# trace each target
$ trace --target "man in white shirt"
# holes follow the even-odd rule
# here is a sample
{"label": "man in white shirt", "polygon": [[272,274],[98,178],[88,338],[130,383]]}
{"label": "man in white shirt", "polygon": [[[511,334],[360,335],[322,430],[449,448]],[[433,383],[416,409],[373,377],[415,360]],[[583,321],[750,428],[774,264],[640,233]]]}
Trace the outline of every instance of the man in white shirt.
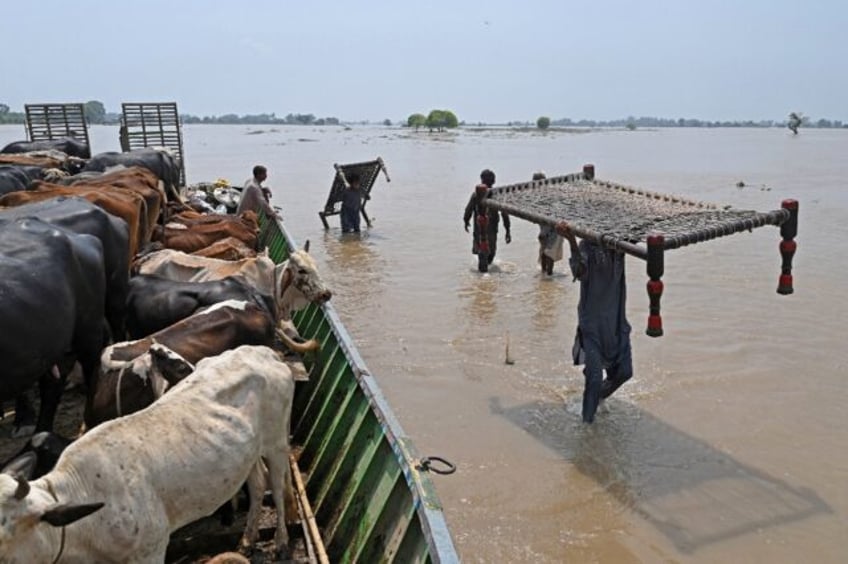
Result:
{"label": "man in white shirt", "polygon": [[271,190],[261,185],[267,178],[267,168],[261,165],[256,165],[253,169],[253,177],[249,179],[245,182],[238,208],[236,212],[238,214],[248,210],[252,210],[258,214],[260,210],[264,211],[266,216],[270,218],[279,216],[270,204]]}

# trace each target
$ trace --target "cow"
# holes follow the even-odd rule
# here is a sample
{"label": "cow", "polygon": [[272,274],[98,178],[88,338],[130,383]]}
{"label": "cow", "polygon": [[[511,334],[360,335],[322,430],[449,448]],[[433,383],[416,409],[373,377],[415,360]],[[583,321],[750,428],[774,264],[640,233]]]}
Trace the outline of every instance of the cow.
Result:
{"label": "cow", "polygon": [[165,371],[154,373],[155,364],[151,351],[155,344],[165,345],[192,364],[200,360],[246,344],[272,346],[276,337],[274,320],[266,308],[251,302],[227,300],[208,307],[164,329],[139,340],[117,343],[105,348],[101,356],[100,371],[95,390],[89,390],[91,407],[85,421],[86,427],[90,428],[107,420],[134,412],[148,405],[187,375],[187,373]]}
{"label": "cow", "polygon": [[0,153],[0,164],[20,166],[32,166],[44,168],[62,168],[64,164],[64,160],[55,156],[51,156],[45,155],[24,153],[18,154],[4,154]]}
{"label": "cow", "polygon": [[105,313],[114,339],[123,339],[125,335],[126,304],[129,280],[129,234],[126,222],[108,213],[99,207],[82,198],[65,196],[0,210],[0,222],[8,221],[27,217],[34,217],[78,234],[95,235],[102,245],[104,268],[106,278]]}
{"label": "cow", "polygon": [[308,253],[308,241],[303,250],[292,251],[287,261],[277,265],[269,258],[266,251],[256,257],[237,261],[227,261],[195,256],[168,249],[151,253],[136,260],[133,267],[134,271],[140,274],[151,274],[177,281],[198,281],[217,280],[230,276],[238,277],[252,285],[259,291],[273,296],[277,307],[277,319],[290,320],[292,312],[300,309],[311,303],[320,304],[330,299],[332,294],[325,286],[319,276],[315,262]]}
{"label": "cow", "polygon": [[0,471],[10,473],[17,473],[31,480],[41,477],[53,469],[61,454],[73,441],[52,432],[40,432],[33,435],[26,443],[21,450],[8,461],[0,465]]}
{"label": "cow", "polygon": [[103,171],[116,165],[135,166],[143,167],[153,172],[163,182],[168,201],[181,202],[178,190],[180,183],[180,165],[169,149],[165,148],[144,148],[123,153],[115,152],[107,152],[94,155],[83,168],[83,172],[90,171]]}
{"label": "cow", "polygon": [[129,255],[133,257],[142,244],[146,242],[149,231],[147,219],[147,206],[143,197],[135,192],[107,186],[86,187],[82,186],[72,187],[35,182],[31,190],[24,192],[13,192],[0,197],[0,207],[17,206],[50,199],[62,196],[80,196],[99,206],[108,212],[125,220],[129,228]]}
{"label": "cow", "polygon": [[215,242],[190,254],[194,256],[213,258],[223,260],[234,261],[258,256],[256,250],[249,247],[242,241],[233,237],[226,237]]}
{"label": "cow", "polygon": [[270,294],[263,294],[243,281],[233,277],[203,282],[181,282],[150,275],[135,275],[129,282],[126,304],[128,333],[131,339],[139,339],[164,329],[177,322],[188,317],[201,308],[206,307],[228,300],[234,300],[251,302],[265,309],[270,317],[274,317],[275,305]]}
{"label": "cow", "polygon": [[11,192],[27,190],[32,182],[43,178],[44,171],[43,167],[23,165],[0,165],[0,195],[6,194]]}
{"label": "cow", "polygon": [[36,151],[45,151],[52,150],[59,151],[67,155],[89,160],[91,156],[89,145],[72,137],[65,137],[57,139],[30,141],[17,141],[7,144],[0,152],[5,154],[24,153]]}
{"label": "cow", "polygon": [[[288,441],[294,385],[289,368],[267,347],[245,346],[199,362],[192,374],[148,409],[104,424],[82,436],[65,450],[53,471],[31,483],[23,478],[0,473],[0,561],[12,564],[50,561],[164,563],[170,533],[207,515],[234,496],[247,480],[251,506],[240,545],[248,549],[258,537],[258,522],[265,485],[261,461],[268,463],[271,494],[277,510],[275,548],[287,553],[288,535],[284,522],[293,516],[294,495],[288,458],[290,449]],[[179,356],[163,347],[158,357],[179,361]]]}
{"label": "cow", "polygon": [[94,177],[79,175],[68,177],[71,181],[62,183],[69,186],[86,187],[107,186],[136,192],[143,197],[147,205],[147,213],[148,231],[146,236],[148,240],[152,231],[160,216],[164,216],[165,204],[167,197],[164,188],[155,174],[142,167],[132,166],[134,167],[122,167],[116,170],[111,169]]}
{"label": "cow", "polygon": [[258,231],[258,223],[254,220],[232,216],[211,215],[209,219],[204,218],[192,221],[188,224],[175,222],[173,217],[163,228],[159,229],[153,239],[162,242],[165,248],[179,250],[187,253],[191,253],[205,248],[219,240],[231,237],[238,239],[250,248],[256,249]]}
{"label": "cow", "polygon": [[[93,390],[99,356],[108,334],[104,315],[105,277],[102,243],[93,235],[77,234],[34,218],[25,218],[0,223],[0,326],[0,401],[17,398],[20,406],[24,393],[38,381],[41,389],[41,404],[36,431],[51,431],[67,370],[58,369],[57,364],[69,370],[67,352],[72,353],[82,366],[85,383]],[[16,427],[19,432],[23,424],[16,409]]]}

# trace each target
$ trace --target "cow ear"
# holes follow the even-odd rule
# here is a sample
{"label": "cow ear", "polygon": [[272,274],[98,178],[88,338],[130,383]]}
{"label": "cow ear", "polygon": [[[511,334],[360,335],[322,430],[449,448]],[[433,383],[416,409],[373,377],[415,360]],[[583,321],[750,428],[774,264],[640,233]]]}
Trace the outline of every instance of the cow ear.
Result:
{"label": "cow ear", "polygon": [[68,525],[91,514],[100,509],[105,505],[102,501],[97,503],[73,505],[60,505],[48,510],[41,516],[40,520],[56,527]]}
{"label": "cow ear", "polygon": [[37,460],[35,452],[29,451],[18,456],[3,467],[2,472],[16,477],[20,476],[26,479],[32,479]]}
{"label": "cow ear", "polygon": [[310,245],[310,241],[307,239],[302,250],[307,253],[309,252]]}
{"label": "cow ear", "polygon": [[172,386],[176,384],[194,371],[194,366],[174,351],[156,342],[149,350],[152,363],[152,370],[157,373]]}

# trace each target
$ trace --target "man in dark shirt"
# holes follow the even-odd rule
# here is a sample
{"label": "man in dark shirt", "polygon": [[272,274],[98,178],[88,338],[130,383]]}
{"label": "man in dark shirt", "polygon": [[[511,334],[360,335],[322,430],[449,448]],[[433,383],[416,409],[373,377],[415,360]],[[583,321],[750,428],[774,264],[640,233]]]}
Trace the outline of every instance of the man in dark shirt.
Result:
{"label": "man in dark shirt", "polygon": [[495,175],[491,170],[486,169],[481,172],[481,184],[477,185],[465,209],[463,218],[465,231],[469,232],[469,222],[474,218],[472,253],[478,255],[478,272],[487,272],[495,257],[496,252],[499,217],[502,215],[505,232],[505,241],[508,245],[511,241],[510,219],[507,213],[499,213],[496,209],[484,207],[482,203],[485,198],[489,197],[489,190],[494,185]]}
{"label": "man in dark shirt", "polygon": [[[578,306],[578,327],[573,350],[574,365],[584,364],[585,384],[583,398],[582,417],[584,422],[592,423],[600,400],[608,397],[633,376],[630,336],[631,328],[625,316],[626,291],[624,254],[583,239],[578,245],[575,236],[566,222],[556,224],[556,232],[568,241],[571,249],[570,268],[575,279],[580,281],[580,298]],[[608,378],[602,378],[605,370]]]}
{"label": "man in dark shirt", "polygon": [[360,189],[360,179],[359,175],[355,173],[351,173],[347,178],[349,186],[343,190],[340,215],[342,231],[343,233],[360,232],[360,212],[362,205],[362,193]]}

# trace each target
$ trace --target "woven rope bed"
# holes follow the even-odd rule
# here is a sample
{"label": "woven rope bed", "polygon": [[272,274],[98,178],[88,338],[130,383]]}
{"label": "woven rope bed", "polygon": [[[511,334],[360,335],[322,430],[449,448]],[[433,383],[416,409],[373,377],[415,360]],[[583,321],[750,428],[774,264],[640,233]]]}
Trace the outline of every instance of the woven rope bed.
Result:
{"label": "woven rope bed", "polygon": [[346,164],[334,164],[335,174],[328,198],[323,210],[318,214],[326,230],[330,228],[326,220],[327,216],[339,214],[344,190],[350,187],[347,178],[354,173],[360,177],[360,189],[364,199],[361,209],[361,213],[368,226],[371,227],[371,221],[365,211],[365,207],[380,171],[384,173],[386,180],[391,182],[383,159],[377,156],[376,160],[363,162]]}
{"label": "woven rope bed", "polygon": [[794,200],[783,200],[781,209],[765,212],[737,209],[644,190],[595,179],[593,165],[585,165],[584,172],[497,187],[491,190],[483,205],[541,225],[552,225],[565,220],[577,236],[647,261],[648,291],[651,301],[648,334],[654,336],[662,335],[662,326],[659,314],[659,300],[662,293],[663,256],[665,251],[768,225],[780,226],[782,240],[780,247],[783,263],[777,292],[783,294],[792,294],[791,264],[796,245],[798,203]]}

